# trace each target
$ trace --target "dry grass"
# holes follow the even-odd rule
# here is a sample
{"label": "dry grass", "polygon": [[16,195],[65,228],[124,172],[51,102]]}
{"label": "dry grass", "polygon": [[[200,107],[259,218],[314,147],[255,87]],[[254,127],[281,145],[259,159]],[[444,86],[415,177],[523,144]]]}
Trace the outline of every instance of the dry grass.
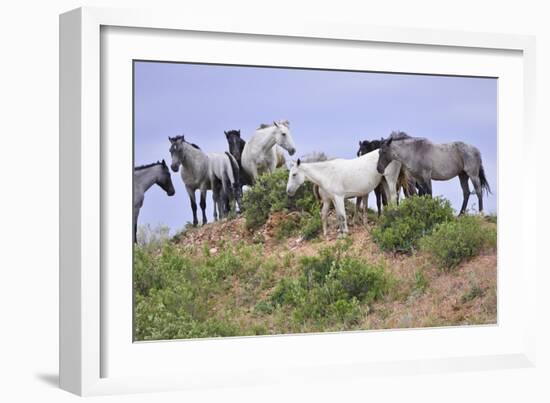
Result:
{"label": "dry grass", "polygon": [[[361,320],[348,329],[384,329],[483,324],[495,324],[497,319],[497,259],[496,250],[484,250],[482,254],[463,263],[450,272],[443,272],[433,265],[428,256],[418,253],[408,255],[383,253],[373,241],[370,234],[373,225],[353,224],[350,219],[350,237],[353,241],[349,251],[367,262],[383,262],[395,281],[392,292],[381,301],[377,301],[364,311]],[[280,279],[299,276],[299,257],[315,255],[320,249],[336,242],[335,218],[331,217],[329,237],[305,242],[297,236],[278,241],[274,235],[278,223],[285,218],[283,213],[274,213],[259,231],[249,233],[245,228],[243,218],[207,225],[201,228],[192,229],[180,237],[179,248],[208,248],[211,253],[240,241],[259,244],[263,258],[273,260],[273,266],[265,265],[245,282],[238,277],[233,279],[225,294],[216,300],[212,315],[230,313],[232,321],[244,328],[258,327],[263,334],[284,333],[292,331],[284,312],[276,312],[271,315],[259,315],[255,308],[256,304],[269,296]]]}

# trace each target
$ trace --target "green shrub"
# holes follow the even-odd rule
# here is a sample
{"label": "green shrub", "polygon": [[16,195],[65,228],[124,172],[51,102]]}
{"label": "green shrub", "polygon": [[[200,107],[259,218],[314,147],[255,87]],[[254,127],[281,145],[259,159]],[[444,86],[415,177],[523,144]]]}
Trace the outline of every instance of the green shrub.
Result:
{"label": "green shrub", "polygon": [[377,226],[373,231],[373,238],[383,250],[398,252],[410,252],[418,246],[418,240],[422,237],[431,233],[434,227],[438,224],[453,220],[453,211],[449,201],[445,199],[437,197],[433,198],[426,196],[420,197],[413,197],[405,199],[398,205],[390,205],[384,212],[379,221]]}
{"label": "green shrub", "polygon": [[316,212],[312,214],[310,213],[306,213],[303,218],[301,224],[302,229],[301,231],[302,237],[306,240],[310,240],[316,238],[321,232],[322,228],[322,224],[319,212]]}
{"label": "green shrub", "polygon": [[416,270],[414,276],[415,277],[414,284],[414,291],[418,294],[422,294],[427,289],[428,285],[428,281],[425,276],[422,270]]}
{"label": "green shrub", "polygon": [[226,296],[228,291],[236,281],[243,279],[246,284],[251,284],[251,295],[266,285],[262,282],[270,282],[275,262],[271,259],[266,259],[260,247],[238,243],[234,245],[219,245],[217,252],[211,253],[207,246],[201,254],[192,248],[181,248],[170,242],[166,242],[158,249],[153,250],[145,246],[136,245],[134,252],[134,297],[135,301],[134,332],[136,340],[150,340],[184,338],[227,336],[253,334],[254,330],[249,327],[242,328],[239,324],[233,323],[231,309],[238,303],[247,304],[251,301],[239,300],[228,300],[227,311],[216,309],[215,303]]}
{"label": "green shrub", "polygon": [[[269,302],[273,308],[284,306],[289,307],[291,318],[295,325],[300,326],[308,325],[321,327],[326,326],[348,326],[357,322],[361,315],[361,306],[372,302],[383,297],[389,290],[392,284],[392,280],[381,265],[371,265],[360,260],[348,253],[350,242],[340,242],[332,247],[322,249],[317,256],[303,257],[300,261],[301,275],[295,279],[282,279],[277,285],[270,298]],[[266,307],[262,306],[261,310],[266,311]]]}
{"label": "green shrub", "polygon": [[252,187],[243,195],[243,204],[245,221],[247,229],[255,229],[263,225],[267,220],[270,213],[278,211],[292,211],[311,212],[318,211],[319,207],[312,190],[312,183],[306,182],[301,186],[293,197],[288,197],[286,191],[286,187],[288,179],[288,170],[282,169],[278,169],[271,173],[267,173],[260,176]]}
{"label": "green shrub", "polygon": [[457,218],[455,220],[443,223],[436,227],[432,234],[422,239],[420,243],[421,249],[430,253],[441,269],[451,269],[460,264],[463,260],[476,255],[485,247],[494,247],[496,244],[496,230],[485,224],[483,219],[477,216],[465,215]]}
{"label": "green shrub", "polygon": [[300,227],[300,222],[299,217],[293,216],[287,216],[280,222],[275,230],[275,238],[278,240],[282,240],[296,234],[296,233]]}
{"label": "green shrub", "polygon": [[476,298],[481,297],[483,296],[485,292],[484,291],[479,285],[475,284],[471,284],[470,288],[469,289],[466,293],[462,295],[461,300],[462,303],[466,303]]}

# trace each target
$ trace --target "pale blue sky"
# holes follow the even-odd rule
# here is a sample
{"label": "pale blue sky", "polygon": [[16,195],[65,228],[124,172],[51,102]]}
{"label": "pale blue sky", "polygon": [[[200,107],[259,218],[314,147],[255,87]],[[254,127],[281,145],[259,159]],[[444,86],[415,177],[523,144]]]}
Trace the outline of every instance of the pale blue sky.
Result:
{"label": "pale blue sky", "polygon": [[[205,151],[226,151],[227,145],[224,130],[240,129],[242,137],[247,141],[260,123],[288,118],[299,156],[315,151],[322,151],[333,157],[355,158],[359,140],[387,137],[392,130],[402,130],[413,136],[426,137],[437,143],[459,140],[474,145],[480,149],[486,174],[493,193],[485,198],[485,211],[496,212],[497,192],[497,79],[375,73],[207,65],[149,62],[135,62],[135,164],[140,165],[163,159],[170,163],[168,136],[184,134],[188,140],[197,144]],[[139,224],[168,225],[173,232],[183,227],[192,217],[189,201],[179,173],[171,173],[176,195],[170,198],[156,185],[148,191],[139,218]],[[446,182],[433,182],[434,195],[441,195],[451,200],[456,211],[460,208],[463,194],[456,178]],[[477,208],[477,197],[470,197],[469,208]],[[208,197],[208,220],[212,221],[210,191]],[[372,207],[375,201],[372,195],[369,202]]]}

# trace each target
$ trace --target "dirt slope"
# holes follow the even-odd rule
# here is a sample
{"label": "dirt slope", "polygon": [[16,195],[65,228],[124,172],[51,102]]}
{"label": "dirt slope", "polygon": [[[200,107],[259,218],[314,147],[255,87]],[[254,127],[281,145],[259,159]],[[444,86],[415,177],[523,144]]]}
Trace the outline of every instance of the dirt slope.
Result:
{"label": "dirt slope", "polygon": [[[371,225],[351,224],[350,228],[351,252],[369,262],[382,262],[398,281],[392,295],[372,304],[369,310],[354,328],[361,329],[403,328],[475,324],[496,324],[496,299],[497,259],[496,250],[487,250],[449,272],[443,272],[433,265],[428,256],[418,253],[411,255],[394,254],[382,252],[370,237]],[[177,243],[182,247],[207,248],[214,255],[228,243],[242,241],[262,244],[265,256],[277,259],[282,262],[274,273],[274,280],[299,275],[298,257],[308,255],[314,255],[321,249],[336,242],[334,217],[330,227],[329,237],[306,241],[296,236],[281,240],[276,239],[274,232],[279,221],[286,218],[284,213],[274,213],[260,230],[253,232],[246,231],[243,218],[208,224],[203,227],[190,230],[180,236]],[[218,301],[221,311],[225,303],[238,308],[232,311],[240,323],[252,323],[257,320],[253,307],[259,298],[267,296],[275,287],[267,288],[253,298],[248,293],[251,286],[236,280],[223,298]],[[268,320],[261,324],[272,330],[275,326]]]}

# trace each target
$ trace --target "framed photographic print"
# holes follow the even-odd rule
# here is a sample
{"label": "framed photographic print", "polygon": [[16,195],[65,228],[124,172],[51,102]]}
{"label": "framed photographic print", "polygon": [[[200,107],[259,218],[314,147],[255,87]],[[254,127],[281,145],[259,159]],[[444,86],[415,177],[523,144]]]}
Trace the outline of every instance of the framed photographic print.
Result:
{"label": "framed photographic print", "polygon": [[92,9],[70,11],[60,17],[61,146],[60,381],[63,388],[85,395],[292,381],[296,375],[316,380],[370,374],[530,366],[534,358],[533,310],[535,281],[534,244],[528,240],[537,221],[526,200],[536,187],[506,160],[529,159],[533,151],[534,39],[522,36],[377,28],[299,22],[217,21],[139,11]]}

